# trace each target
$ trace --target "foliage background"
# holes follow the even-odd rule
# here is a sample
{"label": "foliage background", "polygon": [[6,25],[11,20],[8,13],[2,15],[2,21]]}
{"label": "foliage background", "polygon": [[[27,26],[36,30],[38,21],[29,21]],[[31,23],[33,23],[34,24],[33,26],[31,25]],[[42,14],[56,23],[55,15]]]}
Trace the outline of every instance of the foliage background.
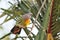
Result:
{"label": "foliage background", "polygon": [[[26,28],[24,30],[25,31],[25,34],[24,35],[26,36],[25,34],[29,35],[28,37],[30,40],[33,40],[34,39],[34,40],[46,40],[47,39],[47,29],[48,29],[49,19],[51,17],[49,15],[50,15],[51,7],[52,7],[52,4],[51,4],[52,3],[52,0],[23,0],[22,1],[20,0],[20,1],[19,0],[12,0],[12,1],[9,1],[9,0],[6,1],[5,0],[1,0],[2,2],[0,2],[1,5],[0,5],[0,9],[1,9],[0,11],[3,13],[0,13],[1,15],[0,15],[0,20],[2,20],[2,21],[0,21],[0,25],[1,27],[0,27],[1,34],[0,35],[2,34],[7,34],[4,36],[4,35],[2,35],[3,37],[0,38],[0,39],[6,40],[6,39],[8,40],[12,38],[9,38],[9,36],[11,34],[10,31],[13,28],[16,23],[20,22],[20,20],[21,18],[20,18],[20,15],[26,14],[25,13],[30,13],[31,12],[33,14],[31,20],[32,22],[31,22],[32,24],[30,25],[30,28]],[[60,1],[59,0],[53,0],[54,2],[53,10],[52,10],[53,11],[52,14],[53,16],[52,16],[52,25],[51,25],[52,27],[51,27],[52,35],[53,35],[54,40],[59,40],[59,36],[60,34],[59,34],[59,31],[60,31],[59,27],[60,28],[60,25],[59,25],[60,24],[60,5],[59,5],[60,4]],[[19,39],[18,38],[21,38],[22,40],[25,40],[25,38],[27,38],[27,37],[24,38],[24,37],[18,37],[16,36],[15,38],[13,38],[13,40]],[[3,10],[2,12],[1,10]],[[28,40],[28,39],[26,39],[26,40]],[[34,25],[32,26],[32,25]],[[35,30],[33,31],[33,30]],[[36,32],[36,31],[38,31]],[[23,34],[21,33],[23,35]],[[20,36],[22,36],[20,35]],[[31,35],[33,35],[31,36]],[[3,3],[2,3],[3,2]],[[4,7],[5,7],[5,8]],[[35,28],[34,28],[35,27]],[[29,29],[29,30],[28,30]],[[59,30],[58,30],[59,29]],[[4,31],[4,32],[3,32]],[[30,34],[30,35],[29,35]],[[8,36],[7,35],[8,35]]]}

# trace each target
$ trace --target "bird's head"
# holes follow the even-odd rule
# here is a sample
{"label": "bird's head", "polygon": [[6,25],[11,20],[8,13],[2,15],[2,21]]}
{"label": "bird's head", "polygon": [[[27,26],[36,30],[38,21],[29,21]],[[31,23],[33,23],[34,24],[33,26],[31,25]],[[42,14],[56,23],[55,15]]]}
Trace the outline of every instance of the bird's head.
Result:
{"label": "bird's head", "polygon": [[22,15],[22,17],[24,20],[29,19],[31,18],[32,14],[33,13],[29,13]]}

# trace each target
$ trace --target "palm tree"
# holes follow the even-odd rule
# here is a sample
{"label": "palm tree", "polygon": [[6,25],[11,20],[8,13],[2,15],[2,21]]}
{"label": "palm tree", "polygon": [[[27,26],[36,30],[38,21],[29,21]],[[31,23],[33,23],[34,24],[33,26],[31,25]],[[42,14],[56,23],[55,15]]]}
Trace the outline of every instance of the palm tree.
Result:
{"label": "palm tree", "polygon": [[[7,16],[4,21],[1,25],[4,23],[5,23],[10,20],[13,19],[17,22],[15,23],[19,23],[21,19],[21,15],[23,15],[27,13],[32,13],[32,17],[31,20],[33,25],[31,29],[32,31],[33,27],[36,27],[38,30],[39,31],[37,35],[34,35],[31,31],[26,28],[24,28],[24,30],[28,36],[29,39],[32,40],[33,40],[34,37],[34,40],[50,40],[50,37],[48,38],[48,34],[51,33],[51,35],[50,36],[52,35],[52,37],[54,40],[58,40],[56,38],[57,34],[60,30],[59,28],[60,24],[59,26],[60,21],[60,17],[59,12],[60,14],[59,9],[60,11],[60,5],[58,4],[60,4],[59,0],[33,0],[35,1],[31,0],[20,0],[22,1],[16,0],[17,2],[14,4],[10,2],[9,2],[11,5],[11,7],[7,9],[1,8],[1,9],[5,11],[3,13],[0,17],[0,18],[6,15],[7,15]],[[21,39],[25,40],[22,38],[28,38],[26,37],[20,37]],[[4,36],[1,38],[0,39],[4,39],[2,38],[6,37],[6,35]],[[29,35],[30,33],[34,36]],[[8,35],[12,34],[10,33],[8,34],[7,35]],[[18,37],[17,37],[14,39],[19,38],[19,37]],[[9,17],[11,18],[8,18]],[[35,20],[34,21],[34,19],[35,19]],[[37,25],[36,26],[36,24],[37,24]],[[58,30],[57,31],[57,29],[58,29]],[[51,40],[52,40],[52,39],[51,38]]]}

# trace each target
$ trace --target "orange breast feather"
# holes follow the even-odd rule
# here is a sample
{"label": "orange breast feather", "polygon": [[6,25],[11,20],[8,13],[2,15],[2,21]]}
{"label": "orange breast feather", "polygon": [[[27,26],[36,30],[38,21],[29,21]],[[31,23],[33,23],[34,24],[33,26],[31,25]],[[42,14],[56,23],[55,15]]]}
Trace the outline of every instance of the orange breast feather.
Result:
{"label": "orange breast feather", "polygon": [[27,27],[30,23],[30,19],[26,19],[25,22],[25,24]]}

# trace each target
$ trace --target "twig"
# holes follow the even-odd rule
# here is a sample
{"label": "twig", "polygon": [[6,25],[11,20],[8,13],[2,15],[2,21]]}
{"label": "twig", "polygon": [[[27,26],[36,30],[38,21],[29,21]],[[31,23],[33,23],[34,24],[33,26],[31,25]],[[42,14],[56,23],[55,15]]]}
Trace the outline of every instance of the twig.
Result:
{"label": "twig", "polygon": [[11,34],[12,33],[9,33],[0,38],[0,40]]}
{"label": "twig", "polygon": [[[27,36],[22,36],[24,37],[21,36],[17,38],[30,38]],[[34,38],[33,36],[32,38]]]}
{"label": "twig", "polygon": [[[44,0],[44,3],[43,1],[42,5],[39,10],[35,19],[34,23],[33,23],[31,31],[32,31],[32,30],[34,26],[36,21],[37,21],[38,17],[41,12],[41,11],[44,6],[46,2],[46,0]],[[41,24],[40,26],[42,27]]]}
{"label": "twig", "polygon": [[[46,0],[44,0],[44,3],[43,1],[42,5],[39,10],[37,14],[34,22],[32,28],[34,27],[36,20],[37,22],[38,17],[41,12],[41,11],[44,6],[46,2]],[[40,26],[42,27],[41,24]]]}
{"label": "twig", "polygon": [[18,38],[18,34],[15,35],[17,36],[13,39],[11,40],[16,40]]}
{"label": "twig", "polygon": [[38,18],[39,14],[40,14],[42,9],[44,6],[46,2],[46,0],[44,0],[44,3],[43,1],[42,5],[39,10],[35,19],[36,19],[35,22]]}

